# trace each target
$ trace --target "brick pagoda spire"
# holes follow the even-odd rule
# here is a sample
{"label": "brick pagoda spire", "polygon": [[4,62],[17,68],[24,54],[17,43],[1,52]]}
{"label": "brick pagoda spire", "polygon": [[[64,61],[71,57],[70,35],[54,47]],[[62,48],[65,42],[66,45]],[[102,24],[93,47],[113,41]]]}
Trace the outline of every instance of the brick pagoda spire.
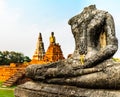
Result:
{"label": "brick pagoda spire", "polygon": [[39,35],[37,43],[35,52],[33,56],[33,59],[31,60],[35,60],[38,61],[43,59],[45,52],[44,48],[44,44],[42,40],[42,36],[40,32]]}
{"label": "brick pagoda spire", "polygon": [[53,62],[64,59],[62,51],[60,45],[57,43],[56,42],[55,35],[54,37],[54,32],[52,32],[49,40],[50,42],[50,44],[48,48],[46,54],[45,52],[44,61],[47,62]]}

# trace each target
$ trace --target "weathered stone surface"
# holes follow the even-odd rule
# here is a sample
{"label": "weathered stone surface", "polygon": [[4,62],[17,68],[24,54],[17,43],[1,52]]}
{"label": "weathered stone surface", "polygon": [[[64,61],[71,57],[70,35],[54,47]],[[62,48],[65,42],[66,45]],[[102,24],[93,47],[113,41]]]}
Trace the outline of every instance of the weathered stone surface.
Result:
{"label": "weathered stone surface", "polygon": [[33,82],[28,82],[20,86],[18,86],[15,90],[15,97],[120,97],[120,90],[112,90],[96,89],[90,89],[80,88],[72,86],[62,85],[57,85],[49,84],[51,85],[41,83]]}
{"label": "weathered stone surface", "polygon": [[[26,71],[26,75],[35,81],[43,82],[39,84],[35,82],[31,83],[27,83],[16,88],[16,97],[30,97],[29,95],[35,95],[35,97],[42,97],[40,96],[47,97],[119,97],[120,93],[119,88],[120,90],[120,63],[117,63],[113,62],[112,57],[117,50],[118,48],[118,44],[117,39],[115,33],[114,21],[112,17],[108,12],[96,9],[95,5],[91,5],[91,6],[84,8],[84,10],[79,14],[75,16],[69,20],[69,24],[71,25],[72,32],[75,39],[75,50],[71,57],[65,60],[56,62],[56,63],[49,64],[42,66],[30,65],[32,66],[27,67]],[[22,92],[24,95],[20,96],[19,95],[18,91]]]}

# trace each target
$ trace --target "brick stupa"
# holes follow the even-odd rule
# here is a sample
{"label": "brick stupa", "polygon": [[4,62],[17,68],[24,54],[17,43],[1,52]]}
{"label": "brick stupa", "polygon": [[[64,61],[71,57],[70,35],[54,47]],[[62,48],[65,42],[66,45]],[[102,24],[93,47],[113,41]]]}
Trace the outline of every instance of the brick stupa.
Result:
{"label": "brick stupa", "polygon": [[39,35],[36,47],[35,53],[34,53],[32,61],[29,63],[34,64],[45,64],[58,61],[64,59],[64,58],[60,45],[57,43],[56,42],[55,35],[54,37],[54,32],[52,32],[49,40],[50,42],[49,46],[45,54],[44,45],[44,44],[42,40],[42,37],[41,32]]}
{"label": "brick stupa", "polygon": [[35,53],[34,52],[33,58],[31,62],[32,63],[37,63],[42,60],[43,60],[44,54],[45,56],[44,44],[42,40],[42,36],[40,32],[39,35],[39,36],[37,41]]}

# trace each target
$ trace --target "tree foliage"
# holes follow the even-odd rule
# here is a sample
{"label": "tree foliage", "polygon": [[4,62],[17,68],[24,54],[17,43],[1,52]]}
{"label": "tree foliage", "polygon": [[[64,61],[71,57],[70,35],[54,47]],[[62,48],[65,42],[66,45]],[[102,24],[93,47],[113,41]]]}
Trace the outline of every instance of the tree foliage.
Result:
{"label": "tree foliage", "polygon": [[31,60],[28,56],[24,56],[24,54],[18,52],[10,51],[12,52],[6,51],[2,51],[4,52],[0,51],[0,65],[9,65],[11,63],[17,63],[30,62]]}

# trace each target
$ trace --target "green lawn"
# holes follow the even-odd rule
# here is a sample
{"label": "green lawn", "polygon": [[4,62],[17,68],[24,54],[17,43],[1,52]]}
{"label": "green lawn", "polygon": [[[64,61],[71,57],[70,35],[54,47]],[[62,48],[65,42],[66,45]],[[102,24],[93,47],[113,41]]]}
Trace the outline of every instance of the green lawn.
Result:
{"label": "green lawn", "polygon": [[14,97],[14,90],[1,89],[0,90],[0,97]]}
{"label": "green lawn", "polygon": [[14,97],[14,88],[16,87],[4,88],[2,86],[2,82],[0,80],[0,97]]}

